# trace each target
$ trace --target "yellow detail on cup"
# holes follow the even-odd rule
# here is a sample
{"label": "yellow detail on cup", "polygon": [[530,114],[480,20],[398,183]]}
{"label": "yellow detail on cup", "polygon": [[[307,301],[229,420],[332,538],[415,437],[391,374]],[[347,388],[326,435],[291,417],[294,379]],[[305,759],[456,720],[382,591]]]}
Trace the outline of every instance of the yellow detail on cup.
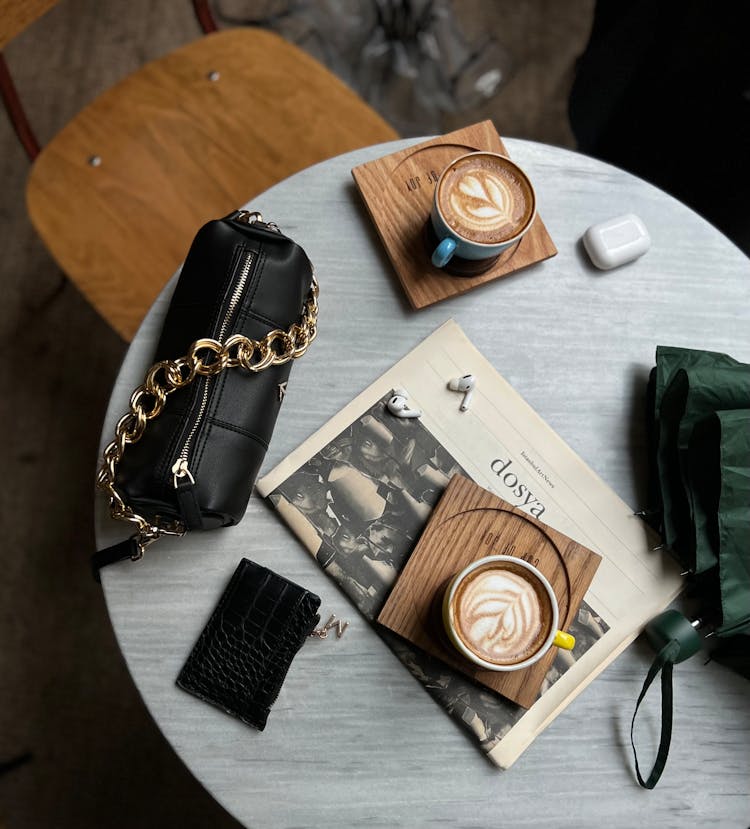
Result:
{"label": "yellow detail on cup", "polygon": [[552,644],[557,647],[564,650],[572,650],[575,646],[576,642],[575,637],[568,633],[561,631],[557,631]]}

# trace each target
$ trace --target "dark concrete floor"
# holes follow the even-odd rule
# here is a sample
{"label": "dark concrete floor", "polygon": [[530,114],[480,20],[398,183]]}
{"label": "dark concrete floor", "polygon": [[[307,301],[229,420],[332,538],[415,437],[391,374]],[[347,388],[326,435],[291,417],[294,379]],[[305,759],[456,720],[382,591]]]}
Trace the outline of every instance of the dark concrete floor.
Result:
{"label": "dark concrete floor", "polygon": [[[87,556],[93,548],[93,480],[100,429],[110,389],[127,345],[95,313],[51,260],[27,218],[23,191],[29,164],[4,117],[0,114],[0,240],[3,298],[0,308],[0,404],[2,475],[0,502],[4,565],[0,585],[0,829],[160,826],[229,827],[237,825],[195,781],[163,739],[135,691],[115,641],[100,591],[88,575]],[[48,140],[87,102],[128,72],[201,34],[188,3],[116,2],[112,0],[65,0],[8,47],[5,54],[41,142]],[[504,53],[509,79],[489,102],[445,115],[436,126],[434,110],[425,109],[423,122],[411,119],[408,134],[431,134],[491,117],[502,134],[573,146],[565,114],[574,60],[586,45],[594,0],[514,2],[455,1],[453,8],[468,41],[490,33]],[[244,4],[225,0],[224,12],[242,15]],[[386,117],[387,99],[376,101]]]}

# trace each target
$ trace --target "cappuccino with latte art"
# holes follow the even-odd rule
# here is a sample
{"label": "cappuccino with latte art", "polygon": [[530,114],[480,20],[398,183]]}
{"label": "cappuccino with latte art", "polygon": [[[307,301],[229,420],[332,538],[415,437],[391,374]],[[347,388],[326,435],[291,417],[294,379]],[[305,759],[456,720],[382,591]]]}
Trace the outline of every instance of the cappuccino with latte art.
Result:
{"label": "cappuccino with latte art", "polygon": [[497,563],[491,562],[469,574],[460,584],[453,599],[453,615],[456,632],[466,647],[480,658],[497,665],[512,665],[523,661],[534,655],[544,643],[550,632],[553,614],[550,599],[540,581],[527,570],[510,562]]}
{"label": "cappuccino with latte art", "polygon": [[573,637],[558,630],[559,613],[556,596],[549,582],[537,568],[519,557],[498,555],[477,560],[453,577],[443,596],[443,623],[449,639],[458,651],[481,668],[497,671],[511,671],[527,667],[538,661],[553,645],[565,649],[572,649],[576,643]]}
{"label": "cappuccino with latte art", "polygon": [[[473,276],[493,266],[500,254],[517,244],[533,225],[536,214],[536,201],[533,188],[524,171],[507,157],[492,152],[476,151],[455,159],[443,170],[436,185],[430,217],[430,223],[437,246],[432,249],[430,261],[437,268],[447,267],[454,257],[463,263],[461,268],[451,265],[455,272]],[[467,268],[467,263],[478,263]]]}
{"label": "cappuccino with latte art", "polygon": [[504,157],[487,153],[475,153],[459,159],[447,168],[441,177],[436,195],[437,206],[449,227],[462,237],[477,243],[490,245],[506,242],[519,234],[529,225],[534,213],[535,202],[532,188],[527,179],[517,166]]}

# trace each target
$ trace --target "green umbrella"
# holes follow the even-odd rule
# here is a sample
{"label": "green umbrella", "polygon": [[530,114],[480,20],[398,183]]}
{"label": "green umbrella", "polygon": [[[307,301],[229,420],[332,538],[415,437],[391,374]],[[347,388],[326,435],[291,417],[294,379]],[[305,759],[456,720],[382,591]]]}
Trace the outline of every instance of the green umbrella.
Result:
{"label": "green umbrella", "polygon": [[750,367],[725,354],[684,348],[659,346],[656,353],[656,365],[649,379],[647,427],[650,451],[650,509],[641,513],[662,533],[664,547],[681,563],[700,602],[700,619],[692,624],[674,609],[660,615],[647,626],[646,634],[658,652],[638,700],[635,713],[653,680],[661,673],[662,701],[662,732],[656,760],[647,780],[642,778],[636,757],[636,775],[641,786],[654,788],[666,763],[671,735],[673,666],[696,653],[702,643],[695,627],[707,623],[720,642],[712,656],[750,678]]}
{"label": "green umbrella", "polygon": [[710,390],[714,385],[714,375],[719,369],[740,365],[731,357],[721,353],[658,345],[656,352],[656,365],[651,376],[651,391],[648,417],[653,446],[652,455],[652,506],[661,519],[660,528],[666,547],[675,554],[685,569],[692,570],[690,557],[684,546],[684,535],[686,531],[685,512],[688,508],[680,468],[678,441],[681,420],[686,416],[688,420],[694,420],[693,408],[687,406],[687,391],[690,387],[690,376],[699,371],[701,378],[692,382],[693,390],[699,387]]}
{"label": "green umbrella", "polygon": [[[666,546],[675,552],[685,568],[694,573],[702,573],[717,563],[716,548],[708,543],[705,531],[706,515],[695,498],[695,487],[706,488],[699,468],[694,470],[695,477],[691,479],[688,469],[688,446],[694,429],[717,411],[750,410],[750,371],[748,366],[739,364],[730,367],[712,366],[694,366],[675,369],[661,397],[659,426],[658,465],[663,495],[663,533]],[[718,469],[710,468],[715,473],[710,482],[717,498],[722,486]]]}
{"label": "green umbrella", "polygon": [[708,616],[716,619],[715,633],[722,637],[750,631],[750,408],[726,411],[717,411],[695,424],[689,444],[689,481],[700,511],[706,517],[701,532],[703,537],[701,543],[714,555],[718,569],[718,584],[703,597]]}

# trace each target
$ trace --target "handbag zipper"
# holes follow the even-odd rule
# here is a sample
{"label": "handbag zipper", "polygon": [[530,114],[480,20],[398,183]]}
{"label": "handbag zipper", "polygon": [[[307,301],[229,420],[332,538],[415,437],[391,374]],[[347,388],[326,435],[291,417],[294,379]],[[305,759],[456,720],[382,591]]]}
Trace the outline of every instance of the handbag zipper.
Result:
{"label": "handbag zipper", "polygon": [[[199,408],[190,430],[177,459],[172,467],[174,489],[179,490],[187,486],[195,486],[195,480],[188,466],[190,450],[194,439],[199,429],[208,406],[211,377],[201,378],[202,386]],[[242,258],[239,268],[238,279],[231,296],[216,339],[223,343],[231,321],[244,292],[255,257],[254,251],[247,251]]]}

